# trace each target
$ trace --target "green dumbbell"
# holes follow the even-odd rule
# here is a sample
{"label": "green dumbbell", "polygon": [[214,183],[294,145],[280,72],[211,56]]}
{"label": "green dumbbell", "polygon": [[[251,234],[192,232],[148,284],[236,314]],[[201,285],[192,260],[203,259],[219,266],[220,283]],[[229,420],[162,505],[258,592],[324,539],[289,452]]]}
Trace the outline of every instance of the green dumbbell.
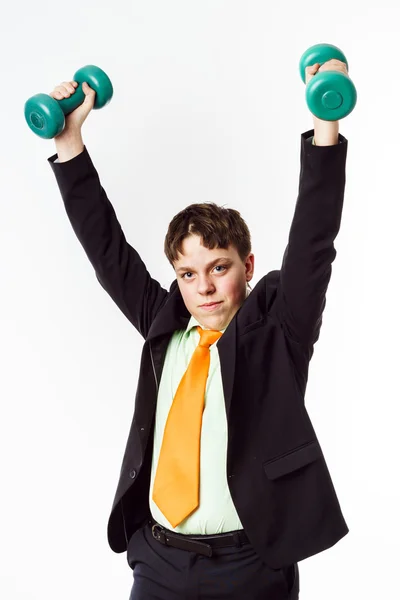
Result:
{"label": "green dumbbell", "polygon": [[82,87],[82,83],[86,81],[89,85],[96,93],[94,109],[98,109],[102,108],[110,102],[113,95],[113,88],[110,80],[106,73],[98,67],[93,65],[86,65],[77,71],[74,75],[73,80],[79,83],[73,94],[69,97],[61,100],[57,100],[46,94],[40,93],[33,96],[26,101],[24,110],[26,122],[32,131],[40,137],[47,139],[54,138],[62,132],[65,126],[65,116],[69,114],[84,102],[85,96]]}
{"label": "green dumbbell", "polygon": [[[349,77],[343,73],[336,71],[324,71],[318,73],[310,80],[306,86],[306,101],[309,109],[318,119],[329,121],[334,121],[339,120],[347,116],[355,107],[357,100],[357,94],[355,86]],[[306,78],[305,68],[318,63],[321,65],[329,60],[334,59],[345,62],[348,70],[348,63],[342,51],[337,46],[326,44],[318,44],[309,48],[302,56],[299,63],[300,75],[305,84]]]}

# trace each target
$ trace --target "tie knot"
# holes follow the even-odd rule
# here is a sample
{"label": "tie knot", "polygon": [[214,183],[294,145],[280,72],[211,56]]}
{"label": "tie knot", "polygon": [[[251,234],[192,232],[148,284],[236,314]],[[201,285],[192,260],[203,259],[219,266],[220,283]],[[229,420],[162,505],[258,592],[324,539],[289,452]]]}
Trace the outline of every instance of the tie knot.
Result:
{"label": "tie knot", "polygon": [[222,336],[222,332],[221,332],[217,330],[205,330],[198,326],[197,330],[200,335],[200,339],[199,346],[208,347],[208,348]]}

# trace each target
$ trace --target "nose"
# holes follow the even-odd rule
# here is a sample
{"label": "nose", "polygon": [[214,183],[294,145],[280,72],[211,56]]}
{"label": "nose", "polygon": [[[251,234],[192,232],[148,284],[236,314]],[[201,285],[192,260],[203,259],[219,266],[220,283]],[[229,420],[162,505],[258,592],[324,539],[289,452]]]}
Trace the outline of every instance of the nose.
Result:
{"label": "nose", "polygon": [[215,287],[212,281],[209,277],[205,277],[199,276],[198,281],[198,293],[201,295],[207,295],[214,292],[215,291]]}

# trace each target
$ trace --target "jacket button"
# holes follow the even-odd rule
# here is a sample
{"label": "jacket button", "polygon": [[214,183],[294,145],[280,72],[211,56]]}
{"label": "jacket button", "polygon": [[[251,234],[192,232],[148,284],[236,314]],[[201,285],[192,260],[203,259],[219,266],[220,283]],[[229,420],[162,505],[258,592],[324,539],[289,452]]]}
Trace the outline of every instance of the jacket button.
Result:
{"label": "jacket button", "polygon": [[136,476],[136,470],[134,469],[132,469],[129,474],[130,478],[134,479]]}

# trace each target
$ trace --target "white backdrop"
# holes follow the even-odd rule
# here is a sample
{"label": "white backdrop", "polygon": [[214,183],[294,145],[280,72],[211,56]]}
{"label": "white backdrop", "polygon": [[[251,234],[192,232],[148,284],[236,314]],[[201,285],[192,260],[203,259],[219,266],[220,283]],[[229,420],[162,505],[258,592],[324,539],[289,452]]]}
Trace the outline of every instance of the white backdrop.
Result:
{"label": "white backdrop", "polygon": [[128,599],[133,577],[124,554],[114,554],[107,545],[106,528],[132,417],[142,339],[101,287],[70,225],[48,159],[55,151],[54,140],[40,140],[26,125],[22,109],[27,98],[39,92],[47,93],[85,64],[97,64],[109,74],[115,90],[112,102],[101,111],[92,111],[83,127],[83,138],[129,242],[138,250],[152,275],[168,288],[175,275],[163,253],[164,236],[172,216],[192,202],[213,201],[240,210],[252,233],[255,268],[253,287],[266,272],[280,267],[297,198],[301,133],[313,127],[298,69],[301,53],[316,42],[332,43],[343,49],[359,96],[355,111],[340,123],[340,132],[349,140],[345,202],[322,329],[310,367],[306,404],[324,453],[350,532],[335,547],[299,563],[302,600],[396,597],[400,531],[398,471],[398,338],[398,217],[399,131],[398,24],[396,1],[352,2],[270,3],[258,0],[182,0],[38,2],[7,4],[1,19],[2,99],[0,262],[1,375],[0,462],[0,597],[9,600]]}

